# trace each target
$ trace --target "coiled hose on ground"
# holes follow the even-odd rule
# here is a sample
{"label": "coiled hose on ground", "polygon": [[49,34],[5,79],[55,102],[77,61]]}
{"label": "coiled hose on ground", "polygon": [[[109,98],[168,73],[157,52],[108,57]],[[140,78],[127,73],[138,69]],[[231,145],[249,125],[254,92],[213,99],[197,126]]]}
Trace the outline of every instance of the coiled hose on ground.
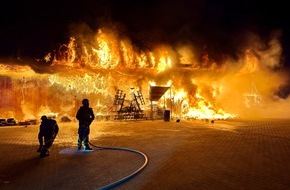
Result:
{"label": "coiled hose on ground", "polygon": [[145,168],[148,163],[148,159],[147,155],[142,152],[132,149],[128,148],[116,147],[111,147],[99,146],[95,145],[90,142],[88,143],[95,148],[102,149],[118,150],[132,152],[142,155],[144,158],[144,163],[139,169],[127,176],[119,180],[104,186],[97,188],[97,190],[105,190],[113,188],[127,181],[136,175],[142,170]]}

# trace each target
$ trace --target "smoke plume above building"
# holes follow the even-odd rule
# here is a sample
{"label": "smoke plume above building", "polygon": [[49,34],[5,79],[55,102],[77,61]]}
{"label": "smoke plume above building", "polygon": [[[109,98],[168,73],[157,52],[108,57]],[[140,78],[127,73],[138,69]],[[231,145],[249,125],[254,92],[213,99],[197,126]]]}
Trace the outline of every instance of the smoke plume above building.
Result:
{"label": "smoke plume above building", "polygon": [[[239,2],[193,1],[147,1],[137,2],[128,0],[126,1],[49,1],[46,8],[41,2],[25,3],[16,7],[17,13],[3,21],[5,30],[1,32],[1,67],[2,85],[1,94],[4,98],[0,103],[5,115],[16,115],[23,118],[36,117],[40,114],[51,112],[73,115],[77,105],[83,97],[88,97],[92,100],[94,108],[102,114],[108,114],[112,106],[116,90],[121,89],[129,94],[131,88],[141,90],[147,102],[143,109],[148,109],[149,85],[170,86],[166,101],[160,101],[160,106],[172,110],[174,116],[179,117],[206,118],[247,117],[288,117],[287,108],[290,103],[288,96],[289,92],[288,51],[287,43],[290,38],[285,34],[288,30],[283,8],[278,16],[269,17],[267,13],[273,9],[282,8],[282,5],[271,6],[265,3],[263,11],[259,10],[260,4],[243,1]],[[6,97],[7,91],[12,95]],[[15,28],[12,24],[20,25]],[[16,32],[11,34],[11,30]]]}

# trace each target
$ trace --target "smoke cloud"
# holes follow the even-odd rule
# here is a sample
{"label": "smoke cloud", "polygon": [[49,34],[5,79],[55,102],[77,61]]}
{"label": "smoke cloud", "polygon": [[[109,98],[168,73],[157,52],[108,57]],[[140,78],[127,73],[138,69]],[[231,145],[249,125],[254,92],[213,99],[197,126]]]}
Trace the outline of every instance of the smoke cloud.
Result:
{"label": "smoke cloud", "polygon": [[[287,117],[286,108],[289,103],[289,86],[287,51],[287,30],[283,12],[268,19],[268,11],[284,6],[264,3],[266,14],[258,12],[261,4],[245,1],[238,3],[199,0],[165,1],[161,0],[136,2],[131,0],[117,1],[48,1],[50,10],[42,10],[39,3],[28,3],[26,7],[30,14],[20,7],[17,8],[23,19],[15,18],[10,25],[6,20],[1,35],[1,65],[1,73],[6,76],[20,66],[29,66],[35,73],[29,73],[34,76],[40,75],[48,79],[47,83],[52,91],[47,97],[60,92],[64,89],[74,95],[61,94],[71,100],[70,106],[63,104],[60,109],[48,102],[40,102],[41,107],[52,111],[57,110],[61,112],[73,112],[79,99],[86,94],[98,94],[92,100],[96,102],[105,97],[105,104],[110,104],[117,88],[127,89],[134,87],[141,89],[144,94],[148,94],[148,85],[150,80],[163,85],[170,81],[175,98],[180,90],[184,90],[187,94],[182,101],[189,103],[183,109],[198,108],[204,105],[217,113],[219,109],[242,116],[271,117]],[[10,36],[8,31],[13,25],[25,26],[23,30]],[[30,114],[28,110],[35,109],[31,102],[21,106],[21,109]],[[15,72],[16,78],[24,73]],[[7,65],[13,66],[7,69]],[[62,97],[58,96],[56,101]],[[7,45],[11,42],[12,46]]]}

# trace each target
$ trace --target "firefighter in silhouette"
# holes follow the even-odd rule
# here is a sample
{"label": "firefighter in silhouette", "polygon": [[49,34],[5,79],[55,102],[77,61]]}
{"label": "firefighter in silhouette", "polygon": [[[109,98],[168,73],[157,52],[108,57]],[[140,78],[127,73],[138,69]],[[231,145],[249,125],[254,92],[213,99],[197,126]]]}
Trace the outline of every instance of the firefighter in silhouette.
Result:
{"label": "firefighter in silhouette", "polygon": [[78,142],[78,149],[79,151],[82,147],[82,143],[84,146],[84,150],[92,150],[89,145],[89,139],[90,129],[90,125],[95,118],[93,111],[91,107],[89,107],[89,100],[87,99],[83,99],[82,102],[83,105],[79,108],[77,112],[76,117],[79,122],[78,135],[79,133]]}
{"label": "firefighter in silhouette", "polygon": [[40,153],[40,157],[50,156],[49,155],[49,151],[58,133],[59,129],[57,122],[53,119],[46,118],[48,117],[44,115],[41,118],[42,121],[40,125],[38,136],[39,143],[39,147],[37,151],[38,152]]}

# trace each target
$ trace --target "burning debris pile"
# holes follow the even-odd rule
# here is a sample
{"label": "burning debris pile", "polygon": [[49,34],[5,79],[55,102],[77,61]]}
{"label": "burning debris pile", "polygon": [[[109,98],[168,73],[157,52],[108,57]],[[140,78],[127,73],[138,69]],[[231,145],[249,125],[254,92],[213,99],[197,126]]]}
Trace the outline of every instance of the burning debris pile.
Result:
{"label": "burning debris pile", "polygon": [[119,89],[117,90],[117,94],[115,95],[114,106],[113,110],[116,112],[114,116],[114,119],[118,120],[123,119],[128,119],[126,120],[135,119],[146,119],[146,116],[140,106],[145,104],[141,91],[134,92],[134,88],[131,88],[131,92],[132,91],[130,95],[131,96],[129,101],[127,100],[128,105],[125,105],[125,102],[126,94],[123,94],[123,91]]}
{"label": "burning debris pile", "polygon": [[[32,118],[38,118],[43,114],[52,113],[74,116],[81,101],[84,97],[89,98],[92,106],[97,116],[108,116],[113,114],[115,119],[128,118],[144,118],[148,116],[146,111],[151,109],[149,98],[149,86],[156,85],[163,85],[170,86],[170,90],[165,93],[163,98],[155,102],[153,111],[160,112],[160,108],[170,109],[174,118],[217,119],[224,119],[238,116],[271,115],[267,106],[274,102],[283,101],[280,97],[275,96],[275,92],[281,85],[285,85],[288,79],[287,75],[278,69],[280,65],[281,48],[279,41],[274,37],[268,42],[263,42],[256,38],[242,50],[239,58],[234,60],[224,55],[222,61],[218,62],[211,58],[204,49],[202,53],[197,53],[193,44],[185,43],[174,46],[164,45],[157,45],[151,49],[141,49],[137,47],[127,38],[106,27],[97,30],[96,34],[87,36],[80,34],[75,37],[71,37],[68,43],[61,46],[58,50],[48,53],[43,59],[19,65],[1,62],[0,69],[1,117],[14,117],[23,119]],[[263,101],[257,106],[249,107],[249,104],[245,105],[244,94],[251,90],[251,84],[255,84]],[[125,94],[130,94],[133,88],[137,92],[126,107]]]}

